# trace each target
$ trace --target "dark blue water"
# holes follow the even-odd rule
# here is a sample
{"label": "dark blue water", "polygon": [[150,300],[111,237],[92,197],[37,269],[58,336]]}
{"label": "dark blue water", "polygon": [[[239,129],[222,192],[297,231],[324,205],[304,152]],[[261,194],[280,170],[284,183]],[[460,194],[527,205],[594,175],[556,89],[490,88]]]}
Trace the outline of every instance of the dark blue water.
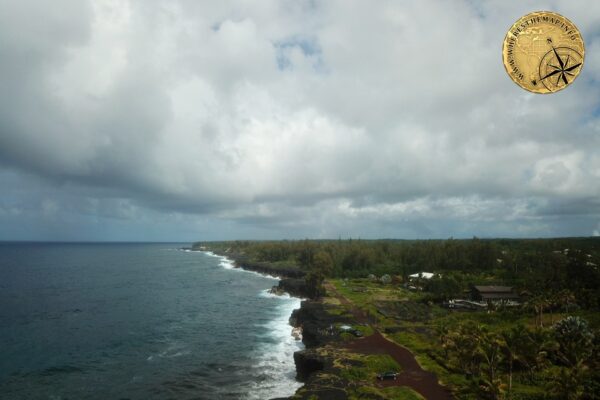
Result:
{"label": "dark blue water", "polygon": [[265,290],[277,282],[273,279],[232,268],[226,260],[203,253],[176,250],[182,245],[166,244],[58,244],[0,243],[0,399],[264,399],[292,394],[299,385],[294,380],[295,373],[292,354],[301,345],[290,336],[291,327],[286,324],[292,310],[300,305],[298,299],[267,295]]}

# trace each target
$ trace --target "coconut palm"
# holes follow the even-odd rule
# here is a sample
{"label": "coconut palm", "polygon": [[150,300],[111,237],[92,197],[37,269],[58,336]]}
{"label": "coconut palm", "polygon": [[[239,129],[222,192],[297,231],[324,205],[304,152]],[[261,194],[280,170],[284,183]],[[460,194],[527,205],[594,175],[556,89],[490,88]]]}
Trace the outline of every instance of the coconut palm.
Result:
{"label": "coconut palm", "polygon": [[556,343],[549,331],[541,328],[537,328],[534,330],[525,330],[523,341],[520,345],[519,354],[518,358],[514,358],[512,362],[517,361],[527,368],[530,381],[534,381],[535,373],[545,368],[549,363],[549,353],[556,347]]}
{"label": "coconut palm", "polygon": [[502,358],[502,351],[505,346],[502,336],[488,331],[485,327],[475,334],[479,334],[478,347],[478,353],[482,362],[486,368],[487,376],[481,380],[480,388],[491,398],[495,400],[501,397],[504,392],[505,385],[502,381],[496,374],[500,362]]}
{"label": "coconut palm", "polygon": [[536,326],[542,328],[543,328],[543,315],[544,311],[548,308],[549,304],[549,300],[547,295],[538,295],[531,298],[528,302],[529,306],[535,311],[536,319]]}
{"label": "coconut palm", "polygon": [[557,297],[559,301],[564,307],[566,312],[569,313],[569,306],[577,304],[576,303],[576,298],[573,292],[567,289],[564,289],[558,293]]}
{"label": "coconut palm", "polygon": [[505,346],[503,339],[500,335],[492,332],[488,332],[486,328],[481,334],[479,341],[478,351],[485,366],[490,381],[494,381],[496,378],[496,372],[501,359],[502,359],[502,350]]}
{"label": "coconut palm", "polygon": [[507,331],[502,332],[501,335],[503,342],[503,347],[502,349],[508,363],[509,372],[508,393],[508,397],[510,398],[512,390],[513,367],[515,361],[522,361],[526,358],[523,355],[525,349],[533,345],[533,341],[524,325],[518,325]]}
{"label": "coconut palm", "polygon": [[447,351],[453,361],[457,365],[458,369],[464,372],[468,376],[479,375],[480,369],[480,362],[478,350],[482,327],[468,320],[467,322],[459,325],[456,329],[449,332],[447,336]]}

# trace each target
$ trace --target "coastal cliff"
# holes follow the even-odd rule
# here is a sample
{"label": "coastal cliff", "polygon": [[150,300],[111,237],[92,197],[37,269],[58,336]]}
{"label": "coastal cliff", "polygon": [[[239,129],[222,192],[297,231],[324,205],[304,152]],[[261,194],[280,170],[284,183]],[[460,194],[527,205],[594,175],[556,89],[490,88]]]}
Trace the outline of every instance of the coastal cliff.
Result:
{"label": "coastal cliff", "polygon": [[294,310],[290,319],[290,324],[302,328],[305,350],[294,352],[294,358],[298,380],[304,383],[303,387],[298,390],[295,395],[289,397],[288,400],[308,399],[317,398],[324,399],[343,400],[348,398],[345,388],[351,383],[341,377],[339,366],[335,366],[339,358],[338,348],[343,347],[343,339],[337,328],[340,324],[351,324],[355,322],[352,316],[348,314],[338,314],[330,312],[332,307],[319,299],[302,301],[300,309]]}
{"label": "coastal cliff", "polygon": [[[333,315],[327,311],[327,306],[318,299],[310,299],[310,292],[304,279],[305,273],[294,265],[277,265],[270,263],[263,263],[250,260],[242,254],[212,249],[201,248],[195,246],[189,250],[200,251],[210,251],[217,255],[226,257],[233,261],[235,267],[260,273],[279,277],[279,283],[271,289],[271,292],[279,294],[287,293],[293,296],[303,298],[300,308],[293,311],[289,321],[292,327],[301,329],[303,342],[305,349],[294,353],[294,360],[296,367],[297,379],[305,385],[293,396],[270,400],[278,400],[307,399],[315,394],[318,398],[339,399],[346,399],[345,392],[334,387],[323,389],[320,380],[315,378],[316,372],[332,371],[334,367],[334,358],[321,350],[325,345],[341,340],[334,327],[337,323],[352,323],[352,318],[347,315]],[[340,382],[337,386],[343,387],[344,382]]]}

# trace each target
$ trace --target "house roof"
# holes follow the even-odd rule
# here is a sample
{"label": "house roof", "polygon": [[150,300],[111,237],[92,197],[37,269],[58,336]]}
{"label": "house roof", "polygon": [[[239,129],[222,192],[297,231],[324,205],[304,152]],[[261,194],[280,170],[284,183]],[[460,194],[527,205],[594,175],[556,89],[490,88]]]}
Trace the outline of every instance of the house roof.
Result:
{"label": "house roof", "polygon": [[487,292],[483,292],[485,293],[481,293],[481,299],[484,300],[505,299],[510,300],[514,299],[518,299],[521,297],[516,294],[511,292],[493,293]]}
{"label": "house roof", "polygon": [[416,278],[431,279],[434,275],[434,273],[426,272],[420,272],[418,273],[417,273],[409,275],[410,278]]}
{"label": "house roof", "polygon": [[475,284],[474,289],[481,293],[512,293],[513,291],[513,287],[503,286],[486,286],[476,285]]}

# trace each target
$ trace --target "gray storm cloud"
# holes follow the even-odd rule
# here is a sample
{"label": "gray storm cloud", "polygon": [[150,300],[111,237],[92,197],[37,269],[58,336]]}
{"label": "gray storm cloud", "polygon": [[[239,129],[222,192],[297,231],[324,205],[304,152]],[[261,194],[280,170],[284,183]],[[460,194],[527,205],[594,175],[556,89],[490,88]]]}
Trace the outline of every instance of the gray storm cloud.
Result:
{"label": "gray storm cloud", "polygon": [[[335,1],[229,1],[212,3],[189,1],[59,1],[0,1],[0,186],[0,238],[9,239],[187,240],[245,237],[400,237],[593,235],[600,223],[600,34],[600,3],[593,1],[568,2],[440,1],[399,2]],[[549,96],[527,94],[510,81],[501,63],[500,48],[507,29],[520,16],[536,9],[550,9],[563,13],[580,27],[587,45],[585,71],[568,90]]]}

